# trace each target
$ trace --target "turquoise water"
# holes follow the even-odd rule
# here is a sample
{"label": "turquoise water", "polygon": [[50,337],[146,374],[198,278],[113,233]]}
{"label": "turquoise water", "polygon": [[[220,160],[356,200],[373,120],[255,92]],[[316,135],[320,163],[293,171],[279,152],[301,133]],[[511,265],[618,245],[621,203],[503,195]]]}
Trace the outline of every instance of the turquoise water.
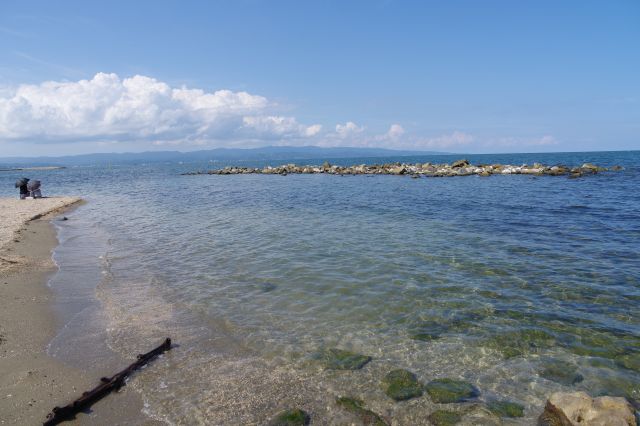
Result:
{"label": "turquoise water", "polygon": [[[283,407],[300,406],[311,412],[316,424],[341,424],[353,420],[332,402],[339,395],[359,396],[370,408],[400,424],[420,424],[437,406],[427,396],[398,404],[385,396],[379,381],[392,368],[408,368],[423,382],[444,376],[469,381],[481,392],[477,402],[506,399],[525,405],[525,417],[512,423],[531,424],[551,392],[576,388],[594,394],[617,394],[640,402],[640,192],[640,152],[632,152],[466,156],[474,163],[522,163],[623,165],[626,170],[581,178],[509,176],[410,179],[402,176],[248,175],[226,176],[181,176],[182,172],[218,167],[219,163],[186,164],[98,165],[37,173],[46,192],[84,196],[89,202],[68,215],[71,220],[57,223],[62,243],[54,255],[61,271],[50,284],[68,299],[75,293],[78,299],[65,305],[67,328],[52,344],[53,352],[82,337],[84,326],[122,356],[148,349],[169,334],[180,346],[130,383],[143,394],[147,414],[172,423],[259,424]],[[319,351],[335,347],[369,355],[374,360],[358,371],[326,371],[316,358]],[[1,195],[11,195],[16,174],[0,174]],[[445,162],[459,157],[400,158],[408,162]],[[397,159],[356,159],[335,161],[346,165]],[[479,410],[473,422],[491,424],[494,420]],[[89,320],[87,306],[100,307]]]}

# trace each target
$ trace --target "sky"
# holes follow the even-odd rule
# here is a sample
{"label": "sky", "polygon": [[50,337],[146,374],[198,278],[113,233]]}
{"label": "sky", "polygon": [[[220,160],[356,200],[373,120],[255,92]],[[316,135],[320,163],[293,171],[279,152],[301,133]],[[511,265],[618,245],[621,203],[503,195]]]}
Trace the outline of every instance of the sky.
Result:
{"label": "sky", "polygon": [[616,150],[640,149],[640,0],[592,1],[428,0],[308,1],[246,0],[212,1],[111,1],[107,2],[2,0],[0,4],[0,156],[61,155],[97,152],[123,152],[293,145],[372,147],[469,153]]}

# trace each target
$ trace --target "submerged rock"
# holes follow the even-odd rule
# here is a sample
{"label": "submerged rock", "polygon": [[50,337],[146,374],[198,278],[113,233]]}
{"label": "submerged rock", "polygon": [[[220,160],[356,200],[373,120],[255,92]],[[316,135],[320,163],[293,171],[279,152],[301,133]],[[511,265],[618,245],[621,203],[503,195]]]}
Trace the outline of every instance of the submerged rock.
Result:
{"label": "submerged rock", "polygon": [[550,348],[556,346],[556,340],[553,335],[543,330],[535,328],[528,328],[526,329],[516,330],[499,334],[492,337],[487,341],[487,346],[497,350],[502,353],[505,358],[511,358],[530,353],[534,353],[542,349]]}
{"label": "submerged rock", "polygon": [[492,401],[487,404],[488,409],[493,413],[500,417],[510,417],[508,418],[523,417],[524,415],[524,407],[520,404],[508,401]]}
{"label": "submerged rock", "polygon": [[477,397],[479,395],[479,391],[471,384],[464,381],[446,378],[434,380],[428,383],[425,388],[430,397],[434,402],[441,403],[455,403],[460,402]]}
{"label": "submerged rock", "polygon": [[637,426],[633,408],[625,398],[604,396],[596,398],[592,398],[584,392],[559,392],[551,395],[547,401],[544,411],[539,418],[539,425],[548,426],[578,426],[582,425],[599,426]]}
{"label": "submerged rock", "polygon": [[388,373],[383,380],[386,395],[397,401],[407,400],[412,398],[422,396],[423,392],[423,387],[415,375],[409,371],[401,369],[397,369]]}
{"label": "submerged rock", "polygon": [[310,420],[310,416],[304,411],[300,409],[290,409],[284,411],[280,413],[273,419],[267,424],[270,426],[305,426],[309,424]]}
{"label": "submerged rock", "polygon": [[633,353],[629,354],[619,355],[614,358],[617,365],[627,369],[635,371],[640,373],[640,353]]}
{"label": "submerged rock", "polygon": [[437,426],[452,426],[457,424],[461,420],[462,416],[458,413],[453,411],[445,410],[437,410],[429,415],[427,418],[432,425]]}
{"label": "submerged rock", "polygon": [[336,403],[343,408],[359,417],[362,422],[365,426],[388,426],[389,424],[377,414],[372,411],[365,408],[363,401],[356,398],[344,397],[340,397],[336,399]]}
{"label": "submerged rock", "polygon": [[369,362],[371,361],[371,357],[340,349],[335,348],[331,348],[320,353],[319,357],[328,369],[343,370],[355,370],[360,369]]}
{"label": "submerged rock", "polygon": [[581,374],[577,373],[577,366],[568,362],[554,360],[547,363],[544,368],[540,373],[540,376],[544,378],[564,385],[569,386],[582,382],[584,378]]}

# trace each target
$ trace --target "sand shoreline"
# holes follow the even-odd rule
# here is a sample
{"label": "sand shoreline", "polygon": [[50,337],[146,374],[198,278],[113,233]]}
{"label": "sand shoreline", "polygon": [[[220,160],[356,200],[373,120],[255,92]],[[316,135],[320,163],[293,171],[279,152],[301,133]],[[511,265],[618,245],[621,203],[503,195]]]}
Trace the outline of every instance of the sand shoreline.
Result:
{"label": "sand shoreline", "polygon": [[[46,285],[57,269],[51,255],[58,243],[56,230],[51,222],[55,217],[81,204],[81,199],[64,197],[39,200],[16,200],[0,199],[0,215],[11,220],[3,220],[4,227],[0,247],[0,424],[40,425],[54,406],[67,404],[98,383],[98,373],[91,374],[63,363],[47,354],[47,345],[63,325],[54,313],[55,292]],[[95,405],[90,413],[81,415],[71,424],[145,424],[149,421],[141,414],[142,402],[138,394],[125,388],[120,393]]]}
{"label": "sand shoreline", "polygon": [[[51,258],[51,252],[57,244],[56,231],[50,223],[50,218],[79,202],[79,199],[60,199],[59,202],[35,206],[40,200],[23,200],[38,208],[21,210],[20,220],[12,220],[10,230],[6,220],[4,244],[0,248],[0,256],[3,260],[0,267],[0,332],[3,341],[0,345],[0,424],[41,424],[47,414],[53,407],[52,402],[71,398],[81,389],[88,385],[88,380],[82,373],[62,364],[46,354],[46,346],[59,327],[51,307],[53,292],[46,284],[49,278],[57,269]],[[14,205],[9,201],[2,200],[3,214],[11,214],[6,205]]]}

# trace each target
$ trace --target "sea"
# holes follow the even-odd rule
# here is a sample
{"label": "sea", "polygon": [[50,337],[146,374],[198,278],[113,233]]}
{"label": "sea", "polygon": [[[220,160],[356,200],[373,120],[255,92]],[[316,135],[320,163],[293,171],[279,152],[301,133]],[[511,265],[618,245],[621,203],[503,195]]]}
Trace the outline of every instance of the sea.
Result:
{"label": "sea", "polygon": [[[472,163],[547,164],[621,166],[625,169],[577,178],[519,175],[411,179],[405,176],[273,175],[182,175],[229,165],[248,166],[331,163],[344,165],[395,162],[448,163],[464,156],[435,155],[411,157],[242,161],[226,162],[206,159],[192,163],[99,163],[61,169],[0,172],[0,196],[18,196],[12,184],[21,176],[42,180],[42,194],[80,196],[87,202],[53,221],[60,241],[52,255],[59,269],[48,284],[54,291],[61,328],[47,349],[52,356],[91,373],[98,365],[121,366],[170,337],[175,347],[129,380],[128,386],[140,394],[146,416],[171,424],[264,425],[281,410],[300,407],[310,414],[313,424],[358,424],[358,418],[334,402],[338,396],[357,397],[369,409],[397,425],[427,424],[427,415],[440,408],[464,413],[467,424],[499,424],[487,407],[494,401],[510,401],[524,406],[524,417],[499,420],[511,424],[533,424],[552,392],[581,390],[593,395],[621,395],[640,405],[640,151],[570,153],[466,155]],[[424,384],[443,377],[469,382],[477,391],[471,399],[455,404],[437,404],[427,395],[398,403],[385,394],[384,376],[393,369],[408,369]],[[372,357],[360,370],[327,369],[326,354],[335,348]]]}

